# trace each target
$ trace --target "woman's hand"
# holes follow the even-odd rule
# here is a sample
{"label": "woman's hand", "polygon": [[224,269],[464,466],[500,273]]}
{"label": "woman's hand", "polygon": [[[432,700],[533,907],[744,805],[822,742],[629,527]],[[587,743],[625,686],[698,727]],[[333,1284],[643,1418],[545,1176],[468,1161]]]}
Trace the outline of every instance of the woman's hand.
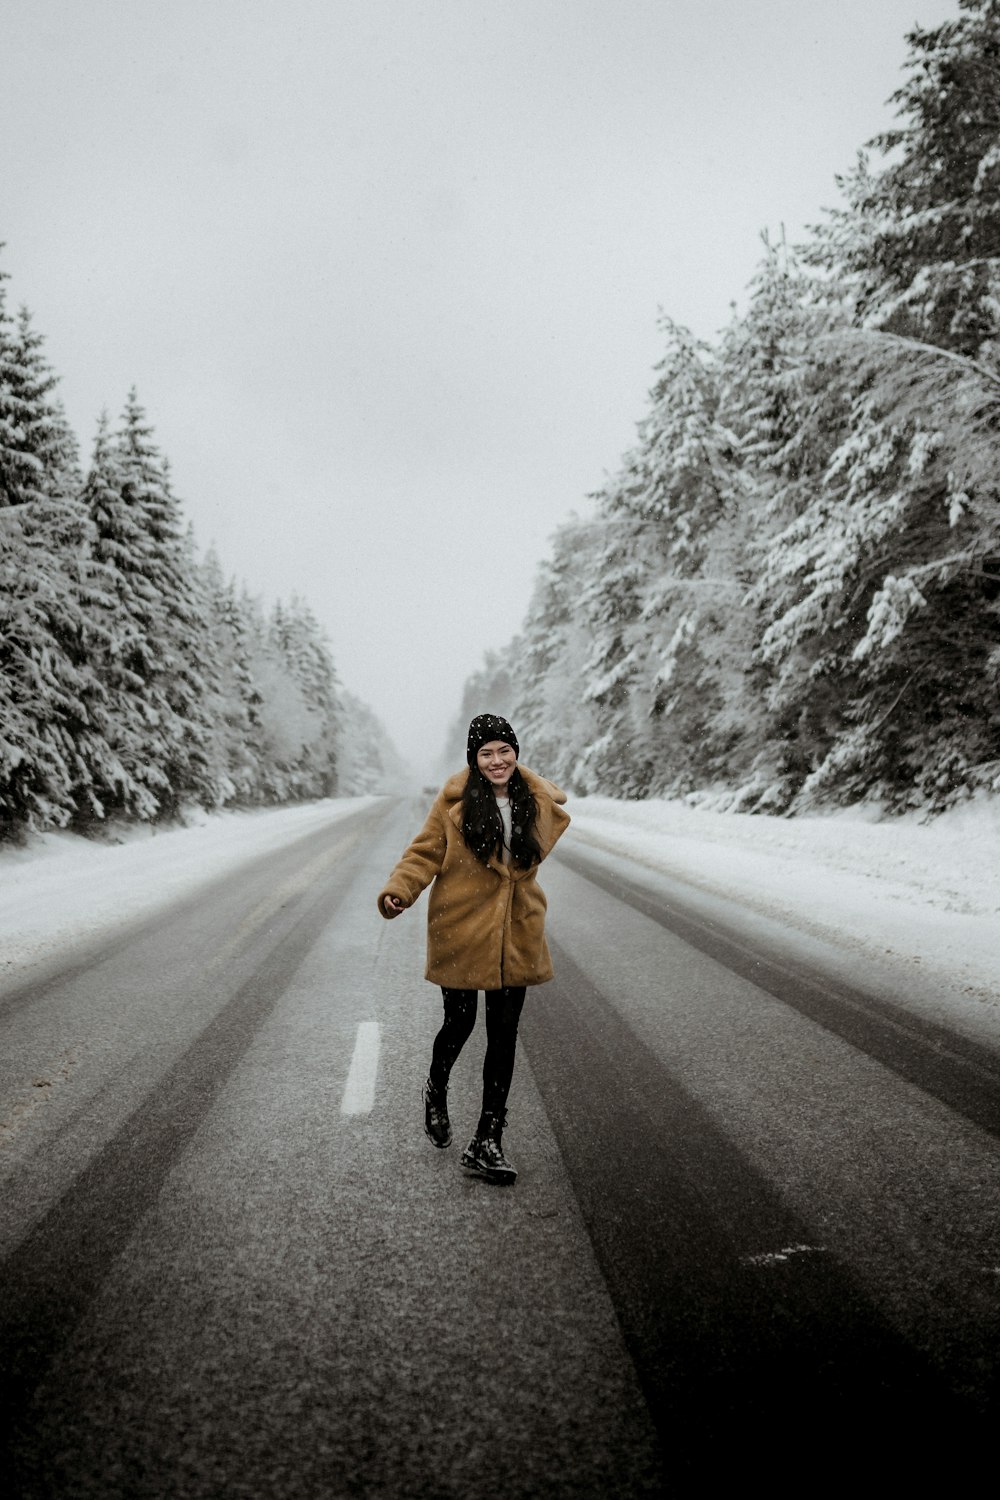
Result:
{"label": "woman's hand", "polygon": [[382,909],[383,915],[389,919],[393,919],[400,914],[406,909],[404,903],[394,896],[390,894],[386,894],[382,899]]}

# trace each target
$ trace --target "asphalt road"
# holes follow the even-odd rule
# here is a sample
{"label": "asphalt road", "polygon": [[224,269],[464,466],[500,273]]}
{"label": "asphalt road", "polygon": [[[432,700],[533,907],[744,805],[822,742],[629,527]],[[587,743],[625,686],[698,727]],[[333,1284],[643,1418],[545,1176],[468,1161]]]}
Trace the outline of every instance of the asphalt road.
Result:
{"label": "asphalt road", "polygon": [[27,1497],[459,1497],[463,1500],[699,1494],[729,1482],[808,1487],[957,1483],[996,1430],[1000,1323],[1000,1058],[909,1013],[904,997],[850,987],[688,889],[566,841],[544,870],[557,979],[528,996],[505,1143],[521,1174],[510,1190],[464,1178],[458,1155],[477,1118],[482,1027],[461,1058],[450,1092],[456,1145],[436,1152],[422,1134],[420,1092],[441,1000],[422,979],[423,910],[383,923],[373,896],[423,814],[415,804],[385,803],[291,844],[118,938],[0,1000],[0,1480],[5,1494]]}

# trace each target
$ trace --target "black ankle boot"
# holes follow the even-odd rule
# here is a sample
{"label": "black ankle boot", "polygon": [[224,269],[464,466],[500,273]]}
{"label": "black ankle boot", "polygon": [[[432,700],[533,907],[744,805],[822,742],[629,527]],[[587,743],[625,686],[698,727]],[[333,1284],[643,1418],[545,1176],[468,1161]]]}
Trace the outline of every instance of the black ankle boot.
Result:
{"label": "black ankle boot", "polygon": [[477,1131],[462,1157],[462,1165],[468,1171],[496,1184],[512,1184],[518,1173],[502,1151],[502,1131],[506,1121],[505,1115],[485,1113],[481,1117]]}
{"label": "black ankle boot", "polygon": [[444,1148],[450,1145],[453,1137],[447,1107],[447,1087],[437,1089],[428,1077],[424,1087],[423,1096],[425,1115],[424,1127],[425,1132],[436,1147]]}

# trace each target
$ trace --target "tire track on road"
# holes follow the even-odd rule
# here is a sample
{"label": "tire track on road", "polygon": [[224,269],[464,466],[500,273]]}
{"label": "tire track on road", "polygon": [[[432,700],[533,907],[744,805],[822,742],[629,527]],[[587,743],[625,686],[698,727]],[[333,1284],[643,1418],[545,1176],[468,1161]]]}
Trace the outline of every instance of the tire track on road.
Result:
{"label": "tire track on road", "polygon": [[[928,1358],[905,1342],[842,1263],[830,1253],[718,1127],[705,1107],[675,1080],[577,966],[553,943],[556,974],[543,1003],[526,1008],[522,1029],[526,1051],[660,1437],[668,1473],[699,1484],[772,1470],[779,1434],[793,1432],[800,1447],[821,1454],[824,1476],[856,1483],[858,1454],[864,1452],[866,1480],[928,1479],[935,1469],[931,1456],[891,1440],[893,1431],[948,1435],[941,1476],[955,1483],[958,1447],[972,1452],[983,1431],[979,1413],[960,1401]],[[983,1345],[983,1360],[995,1363],[996,1352]]]}
{"label": "tire track on road", "polygon": [[343,825],[334,825],[336,865],[310,889],[300,890],[295,912],[286,912],[279,935],[265,935],[271,946],[254,974],[242,984],[136,1109],[4,1262],[0,1291],[0,1403],[9,1443],[30,1413],[32,1394],[75,1331],[117,1256],[124,1250],[139,1221],[155,1201],[168,1174],[189,1145],[229,1079],[285,991],[289,982],[349,889],[356,873],[349,855],[367,830],[364,822],[343,838]]}
{"label": "tire track on road", "polygon": [[1000,1059],[994,1051],[887,1001],[828,978],[820,979],[738,938],[720,926],[630,880],[607,871],[575,850],[555,856],[569,869],[678,936],[682,940],[866,1054],[989,1133],[1000,1137]]}

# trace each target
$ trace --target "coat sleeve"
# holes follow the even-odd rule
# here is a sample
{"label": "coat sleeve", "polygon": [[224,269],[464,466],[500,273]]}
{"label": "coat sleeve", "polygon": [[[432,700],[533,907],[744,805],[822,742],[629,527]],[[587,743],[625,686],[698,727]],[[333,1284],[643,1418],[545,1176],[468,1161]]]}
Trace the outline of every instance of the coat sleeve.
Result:
{"label": "coat sleeve", "polygon": [[422,829],[406,850],[392,871],[377,899],[379,912],[385,917],[382,903],[384,895],[393,895],[403,902],[406,907],[410,906],[439,873],[444,860],[447,844],[443,813],[435,802]]}

